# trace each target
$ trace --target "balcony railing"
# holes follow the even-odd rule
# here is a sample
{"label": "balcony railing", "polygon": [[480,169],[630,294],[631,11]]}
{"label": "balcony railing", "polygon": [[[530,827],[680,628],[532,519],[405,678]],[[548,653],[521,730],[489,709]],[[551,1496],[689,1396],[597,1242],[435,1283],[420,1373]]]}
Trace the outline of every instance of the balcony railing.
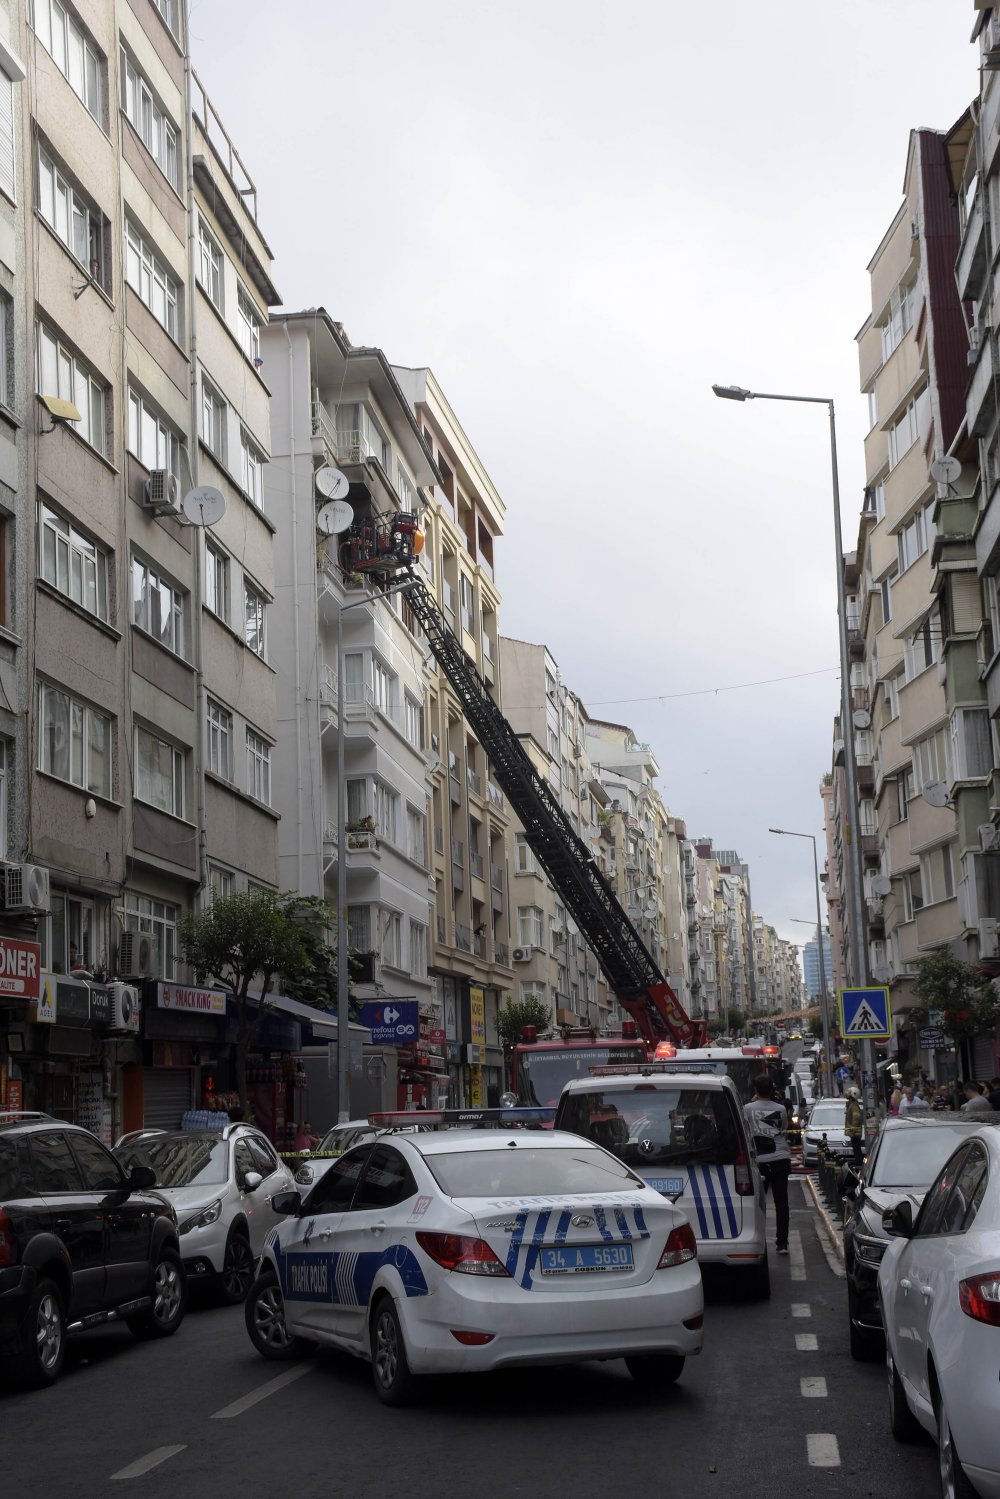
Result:
{"label": "balcony railing", "polygon": [[436,924],[437,942],[444,944],[447,940],[447,923],[445,917],[438,915],[436,918]]}
{"label": "balcony railing", "polygon": [[467,770],[467,782],[470,789],[478,796],[482,796],[482,779],[479,773],[469,767]]}
{"label": "balcony railing", "polygon": [[485,959],[486,955],[486,936],[477,932],[473,934],[473,951],[475,956],[481,959]]}
{"label": "balcony railing", "polygon": [[444,854],[444,832],[443,827],[439,825],[435,825],[434,830],[434,847],[436,853]]}
{"label": "balcony railing", "polygon": [[450,776],[457,780],[460,779],[460,771],[461,767],[459,758],[455,752],[449,751],[448,757],[449,771]]}
{"label": "balcony railing", "polygon": [[498,964],[505,967],[509,966],[509,950],[506,944],[497,940],[494,944],[494,961]]}
{"label": "balcony railing", "polygon": [[355,831],[347,829],[347,848],[352,851],[378,851],[378,838],[375,832],[363,830]]}
{"label": "balcony railing", "polygon": [[492,782],[488,782],[488,794],[490,803],[498,810],[502,810],[504,806],[505,801],[503,792]]}
{"label": "balcony railing", "polygon": [[480,880],[484,880],[484,860],[482,855],[474,851],[470,851],[469,859],[471,873]]}
{"label": "balcony railing", "polygon": [[322,671],[320,689],[323,701],[334,704],[337,697],[337,672],[333,667],[323,664]]}
{"label": "balcony railing", "polygon": [[490,879],[492,888],[502,893],[503,889],[503,873],[502,869],[491,865],[491,874]]}
{"label": "balcony railing", "polygon": [[472,952],[472,933],[469,927],[461,923],[455,922],[455,946],[464,951]]}
{"label": "balcony railing", "polygon": [[451,841],[452,863],[464,868],[464,844],[453,837]]}

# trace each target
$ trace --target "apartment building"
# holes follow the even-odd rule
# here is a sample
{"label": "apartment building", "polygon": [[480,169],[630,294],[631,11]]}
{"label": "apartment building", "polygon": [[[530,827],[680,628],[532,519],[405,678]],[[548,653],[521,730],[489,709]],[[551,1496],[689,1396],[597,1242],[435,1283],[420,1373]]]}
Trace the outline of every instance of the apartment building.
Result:
{"label": "apartment building", "polygon": [[[25,715],[24,744],[15,732],[4,760],[8,852],[22,867],[21,909],[34,911],[48,988],[16,1021],[24,1103],[75,1118],[82,1113],[104,1133],[178,1114],[198,1093],[202,1069],[224,1051],[224,1006],[207,1015],[179,1014],[165,985],[185,978],[177,956],[176,921],[208,892],[277,882],[275,815],[270,805],[269,756],[275,738],[274,679],[267,638],[273,525],[262,510],[261,474],[269,451],[268,401],[256,340],[277,297],[252,182],[190,63],[177,0],[90,0],[77,6],[34,0],[11,22],[0,71],[9,80],[21,58],[12,188],[0,213],[0,259],[32,267],[21,323],[5,332],[6,409],[18,418],[24,453],[16,502],[4,500],[5,577],[0,686]],[[188,522],[181,501],[198,484],[221,491],[226,513],[210,527]],[[115,1011],[116,992],[71,976],[146,981],[139,1032],[137,1003],[126,1016]],[[126,1030],[115,1051],[120,1079],[99,1066],[101,1035]],[[19,252],[9,198],[16,199],[23,235]]]}
{"label": "apartment building", "polygon": [[[824,887],[827,925],[830,933],[830,966],[828,973],[831,994],[847,984],[849,968],[847,949],[846,892],[842,884],[843,872],[842,850],[838,842],[838,814],[837,793],[832,772],[827,772],[822,778],[819,789],[823,810],[825,857],[820,876]],[[880,914],[880,904],[877,910],[871,909],[869,914]]]}
{"label": "apartment building", "polygon": [[692,966],[692,995],[696,1013],[713,1024],[726,1021],[726,1004],[720,992],[720,949],[725,939],[724,920],[716,910],[719,869],[718,861],[712,853],[710,844],[688,839],[687,856],[691,871],[685,885],[689,943]]}

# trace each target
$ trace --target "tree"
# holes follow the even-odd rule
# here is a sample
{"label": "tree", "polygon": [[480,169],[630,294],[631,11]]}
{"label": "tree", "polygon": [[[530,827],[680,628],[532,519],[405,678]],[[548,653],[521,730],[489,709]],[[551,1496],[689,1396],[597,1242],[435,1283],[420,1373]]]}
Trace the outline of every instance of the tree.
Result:
{"label": "tree", "polygon": [[521,1037],[524,1026],[533,1026],[538,1030],[546,1030],[551,1022],[551,1013],[548,1005],[537,996],[527,995],[523,999],[510,999],[498,1013],[498,1031],[505,1053],[509,1054]]}
{"label": "tree", "polygon": [[[247,1058],[264,1014],[271,1008],[266,1001],[278,974],[288,991],[307,1003],[327,996],[330,977],[330,947],[316,935],[322,915],[326,927],[336,922],[336,914],[321,902],[307,901],[295,894],[256,890],[216,898],[208,908],[184,915],[178,923],[178,940],[183,959],[193,969],[199,982],[211,980],[230,988],[237,1021],[236,1073],[240,1104],[247,1114]],[[256,979],[259,998],[250,999],[250,988]]]}
{"label": "tree", "polygon": [[821,1040],[823,1036],[823,1022],[821,1016],[812,1016],[809,1020],[808,1024],[809,1032],[815,1039]]}
{"label": "tree", "polygon": [[727,1011],[727,1023],[731,1034],[742,1034],[745,1023],[745,1017],[742,1011],[736,1008],[729,1008]]}
{"label": "tree", "polygon": [[978,1035],[991,1033],[1000,1021],[1000,1005],[991,975],[983,969],[955,957],[946,945],[917,960],[913,992],[924,1011],[937,1010],[943,1012],[943,1029],[958,1044],[971,1041]]}

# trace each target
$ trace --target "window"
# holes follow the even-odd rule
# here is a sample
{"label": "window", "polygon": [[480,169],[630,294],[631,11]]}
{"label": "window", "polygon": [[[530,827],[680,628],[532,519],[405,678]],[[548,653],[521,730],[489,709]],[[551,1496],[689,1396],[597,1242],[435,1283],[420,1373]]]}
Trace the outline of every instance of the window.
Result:
{"label": "window", "polygon": [[206,542],[205,605],[221,619],[228,621],[229,613],[229,558],[211,542]]}
{"label": "window", "polygon": [[266,805],[270,805],[270,744],[259,735],[248,729],[246,734],[247,754],[247,784],[248,794]]}
{"label": "window", "polygon": [[362,653],[347,653],[344,658],[344,684],[345,702],[350,703],[363,703],[365,698],[364,657]]}
{"label": "window", "polygon": [[896,785],[898,821],[908,821],[908,803],[913,795],[913,781],[911,769],[907,768],[898,773]]}
{"label": "window", "polygon": [[518,925],[518,944],[525,947],[544,947],[544,914],[541,909],[533,906],[518,907],[517,917]]}
{"label": "window", "polygon": [[165,422],[143,397],[130,388],[129,399],[128,447],[130,451],[147,470],[166,470],[179,479],[180,475],[180,439],[176,431]]}
{"label": "window", "polygon": [[901,883],[903,895],[904,921],[908,922],[913,920],[917,911],[921,909],[924,903],[920,872],[913,872],[903,876]]}
{"label": "window", "polygon": [[264,498],[263,491],[263,476],[265,460],[262,454],[248,436],[245,430],[241,428],[241,483],[245,494],[258,509],[263,509]]}
{"label": "window", "polygon": [[885,712],[887,721],[891,721],[899,717],[899,701],[898,680],[896,676],[885,678],[882,683],[885,702]]}
{"label": "window", "polygon": [[125,931],[138,931],[151,933],[157,939],[159,978],[173,980],[177,947],[176,927],[179,914],[179,907],[126,890],[124,899],[123,924]]}
{"label": "window", "polygon": [[44,682],[39,685],[39,769],[59,779],[106,798],[111,796],[111,718]]}
{"label": "window", "polygon": [[199,216],[198,226],[197,279],[213,304],[220,313],[224,312],[224,290],[223,255],[221,249],[204,219]]}
{"label": "window", "polygon": [[927,540],[923,513],[920,509],[897,535],[898,561],[899,571],[903,572],[927,550]]}
{"label": "window", "polygon": [[930,414],[929,392],[926,386],[909,405],[889,430],[889,468],[893,469],[918,438],[922,440],[928,429]]}
{"label": "window", "polygon": [[368,816],[368,782],[364,779],[355,779],[347,781],[347,802],[346,819],[349,824],[356,824]]}
{"label": "window", "polygon": [[226,401],[202,375],[201,427],[201,437],[206,445],[222,465],[226,463],[226,435],[228,406]]}
{"label": "window", "polygon": [[6,740],[0,738],[0,857],[7,858],[8,813],[13,765],[13,746]]}
{"label": "window", "polygon": [[409,926],[409,966],[411,978],[424,980],[427,976],[427,929],[426,925],[411,920]]}
{"label": "window", "polygon": [[42,1195],[69,1193],[79,1194],[83,1189],[80,1173],[64,1133],[37,1133],[31,1137],[31,1158],[33,1169],[35,1191]]}
{"label": "window", "polygon": [[[0,290],[0,404],[12,410],[15,402],[14,371],[15,373],[13,304],[10,297]],[[0,80],[4,76],[0,72]]]}
{"label": "window", "polygon": [[244,581],[244,592],[245,642],[248,648],[263,659],[265,655],[265,601],[250,584]]}
{"label": "window", "polygon": [[397,460],[397,493],[399,497],[401,510],[412,513],[415,509],[415,490],[413,484],[404,470],[401,463]]}
{"label": "window", "polygon": [[104,620],[108,620],[108,557],[106,552],[81,533],[77,532],[64,517],[44,504],[39,507],[40,552],[39,561],[39,575],[60,592],[91,613]]}
{"label": "window", "polygon": [[[15,198],[16,179],[13,110],[13,84],[25,76],[22,71],[13,72],[13,63],[9,62],[5,67],[0,67],[0,189],[13,202]],[[11,66],[12,72],[6,72],[6,66]]]}
{"label": "window", "polygon": [[125,1184],[121,1168],[113,1156],[92,1136],[82,1131],[74,1131],[68,1136],[72,1151],[82,1172],[85,1192],[103,1192],[124,1188]]}
{"label": "window", "polygon": [[128,119],[167,180],[176,191],[180,192],[180,139],[178,130],[154,97],[148,84],[123,47],[121,73],[122,107]]}
{"label": "window", "polygon": [[473,632],[474,604],[474,591],[472,581],[465,574],[461,574],[459,580],[461,616],[462,627],[469,632]]}
{"label": "window", "polygon": [[104,120],[101,84],[104,60],[78,22],[58,0],[32,0],[32,24],[37,37],[93,117],[103,128]]}
{"label": "window", "polygon": [[868,412],[868,421],[869,429],[875,428],[878,420],[877,401],[877,393],[874,386],[867,394]]}
{"label": "window", "polygon": [[878,521],[883,521],[885,518],[885,480],[881,479],[874,484],[873,489],[873,493],[875,514]]}
{"label": "window", "polygon": [[397,816],[398,798],[394,792],[377,780],[374,784],[373,807],[373,814],[376,830],[379,837],[393,843],[397,842]]}
{"label": "window", "polygon": [[953,850],[950,844],[923,854],[920,858],[920,873],[921,887],[925,905],[951,899],[955,893]]}
{"label": "window", "polygon": [[238,289],[238,331],[239,341],[244,353],[256,366],[260,361],[261,319],[251,299],[241,285]]}
{"label": "window", "polygon": [[425,866],[426,856],[425,815],[412,807],[407,807],[407,851],[408,857],[421,866]]}
{"label": "window", "polygon": [[951,750],[949,737],[944,730],[940,730],[913,745],[913,759],[915,782],[918,791],[931,783],[942,781],[948,783],[952,781]]}
{"label": "window", "polygon": [[917,285],[914,283],[908,286],[898,286],[891,295],[887,312],[887,320],[882,329],[882,351],[883,361],[887,360],[912,326],[919,299]]}
{"label": "window", "polygon": [[309,1197],[310,1211],[314,1213],[343,1212],[349,1208],[365,1163],[371,1150],[370,1142],[344,1155],[334,1162],[328,1170],[324,1171]]}
{"label": "window", "polygon": [[176,40],[180,41],[180,0],[151,0],[154,7],[161,16],[170,31]]}
{"label": "window", "polygon": [[231,780],[233,773],[232,748],[233,732],[233,715],[220,704],[208,698],[207,710],[208,770],[227,780]]}
{"label": "window", "polygon": [[185,790],[185,756],[183,751],[168,741],[163,740],[144,728],[137,726],[135,732],[135,798],[179,818],[184,818]]}
{"label": "window", "polygon": [[380,956],[383,964],[398,969],[401,965],[401,922],[399,914],[383,909],[380,913]]}
{"label": "window", "polygon": [[518,832],[515,836],[516,870],[517,874],[535,874],[540,873],[540,868],[524,833]]}
{"label": "window", "polygon": [[424,746],[423,706],[407,692],[404,697],[404,731],[407,741],[416,748],[422,750]]}
{"label": "window", "polygon": [[351,950],[366,953],[372,951],[371,930],[371,908],[367,906],[349,906],[347,920],[349,944]]}
{"label": "window", "polygon": [[156,639],[165,647],[180,656],[184,656],[184,607],[183,594],[160,576],[145,562],[133,555],[132,562],[132,616],[134,625]]}
{"label": "window", "polygon": [[951,758],[955,780],[965,780],[989,777],[993,769],[993,759],[988,708],[976,709],[956,709],[949,724]]}
{"label": "window", "polygon": [[212,900],[219,899],[227,899],[233,895],[235,887],[235,878],[232,872],[217,865],[209,864],[209,882]]}
{"label": "window", "polygon": [[70,401],[80,411],[80,421],[73,423],[74,430],[103,456],[107,456],[106,402],[107,398],[106,386],[44,325],[38,325],[38,393]]}
{"label": "window", "polygon": [[941,652],[941,632],[939,614],[934,610],[926,616],[924,620],[913,633],[904,639],[904,681],[908,682],[939,660]]}
{"label": "window", "polygon": [[161,325],[175,341],[180,337],[178,311],[179,283],[140,231],[130,220],[126,219],[125,230],[125,264],[126,280]]}
{"label": "window", "polygon": [[547,749],[550,756],[554,759],[558,759],[560,754],[560,746],[558,733],[551,725],[547,725],[546,733]]}
{"label": "window", "polygon": [[891,589],[897,575],[893,573],[882,579],[878,585],[882,608],[882,625],[884,626],[891,621]]}
{"label": "window", "polygon": [[353,1205],[353,1211],[385,1211],[407,1201],[416,1195],[417,1187],[408,1167],[397,1150],[389,1145],[378,1144],[371,1154]]}
{"label": "window", "polygon": [[378,658],[373,657],[373,689],[375,706],[387,717],[395,722],[396,686],[396,678]]}
{"label": "window", "polygon": [[38,210],[68,250],[103,289],[107,290],[108,283],[104,241],[105,224],[103,217],[69,182],[50,156],[39,146],[38,153]]}

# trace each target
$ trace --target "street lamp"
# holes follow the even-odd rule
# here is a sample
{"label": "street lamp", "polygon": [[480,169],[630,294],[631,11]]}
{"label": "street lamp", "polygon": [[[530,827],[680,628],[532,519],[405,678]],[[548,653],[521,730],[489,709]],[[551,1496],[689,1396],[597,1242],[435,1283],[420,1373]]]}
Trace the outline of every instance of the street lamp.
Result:
{"label": "street lamp", "polygon": [[784,836],[793,836],[807,839],[812,842],[813,850],[816,902],[817,907],[816,920],[822,1024],[823,1028],[824,1061],[823,1070],[825,1089],[828,1096],[832,1096],[833,1091],[830,1042],[829,1011],[825,962],[821,905],[821,890],[818,865],[817,842],[814,835],[776,828],[768,828],[769,833]]}
{"label": "street lamp", "polygon": [[346,795],[345,772],[343,615],[348,611],[407,590],[413,586],[413,580],[407,580],[377,594],[366,594],[363,598],[347,603],[338,603],[337,628],[337,861],[337,972],[338,1124],[349,1121],[349,1063],[350,1059],[346,890]]}
{"label": "street lamp", "polygon": [[[753,391],[737,386],[712,385],[718,398],[742,402],[758,399],[825,405],[829,415],[837,596],[842,700],[841,710],[848,823],[846,833],[851,852],[848,858],[848,929],[852,959],[851,976],[855,984],[864,986],[869,982],[863,905],[863,863],[861,846],[857,768],[854,742],[846,600],[844,573],[834,401],[830,398]],[[866,1112],[874,1108],[876,1100],[873,1043],[862,1040],[861,1053]]]}

